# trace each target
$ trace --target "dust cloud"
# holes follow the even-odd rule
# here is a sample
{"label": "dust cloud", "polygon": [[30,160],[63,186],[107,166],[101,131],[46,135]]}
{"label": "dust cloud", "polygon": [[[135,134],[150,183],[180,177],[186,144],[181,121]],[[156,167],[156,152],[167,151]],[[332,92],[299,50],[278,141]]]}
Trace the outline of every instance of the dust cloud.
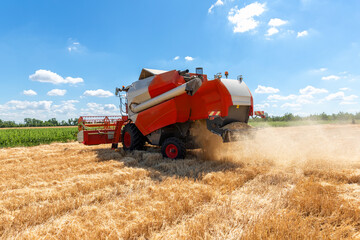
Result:
{"label": "dust cloud", "polygon": [[278,167],[299,167],[303,169],[316,167],[327,168],[345,168],[358,167],[360,160],[360,126],[348,125],[343,126],[333,125],[311,125],[313,126],[293,127],[264,128],[255,130],[251,128],[251,134],[238,141],[229,143],[222,143],[220,137],[204,134],[197,137],[201,144],[203,151],[207,153],[206,156],[211,156],[212,159],[229,159],[232,161],[240,161],[249,163],[260,162],[266,162],[274,165]]}

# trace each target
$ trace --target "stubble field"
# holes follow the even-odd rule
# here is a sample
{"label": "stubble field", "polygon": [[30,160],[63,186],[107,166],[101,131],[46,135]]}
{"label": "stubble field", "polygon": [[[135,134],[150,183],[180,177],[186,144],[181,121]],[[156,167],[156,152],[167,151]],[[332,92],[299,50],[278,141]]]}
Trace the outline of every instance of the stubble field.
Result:
{"label": "stubble field", "polygon": [[360,238],[360,125],[322,125],[284,128],[269,128],[258,130],[253,138],[230,144],[223,144],[217,139],[203,141],[204,150],[190,150],[185,160],[162,159],[159,148],[149,147],[147,151],[124,152],[111,150],[109,145],[89,147],[76,143],[57,143],[32,147],[0,149],[0,238],[35,239],[238,239],[301,239],[305,238],[320,239]]}

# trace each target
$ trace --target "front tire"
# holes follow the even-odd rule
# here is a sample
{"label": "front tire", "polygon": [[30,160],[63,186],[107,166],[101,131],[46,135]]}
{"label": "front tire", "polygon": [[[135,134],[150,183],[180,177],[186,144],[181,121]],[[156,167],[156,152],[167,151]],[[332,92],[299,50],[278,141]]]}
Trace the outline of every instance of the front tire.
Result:
{"label": "front tire", "polygon": [[125,125],[122,131],[122,140],[123,148],[125,151],[132,150],[142,150],[144,147],[145,143],[145,139],[141,132],[138,129],[134,123],[129,123]]}
{"label": "front tire", "polygon": [[178,138],[174,137],[169,137],[171,138],[167,138],[163,143],[161,149],[162,154],[164,158],[177,159],[181,159],[185,158],[186,153],[186,149],[185,144],[183,141]]}

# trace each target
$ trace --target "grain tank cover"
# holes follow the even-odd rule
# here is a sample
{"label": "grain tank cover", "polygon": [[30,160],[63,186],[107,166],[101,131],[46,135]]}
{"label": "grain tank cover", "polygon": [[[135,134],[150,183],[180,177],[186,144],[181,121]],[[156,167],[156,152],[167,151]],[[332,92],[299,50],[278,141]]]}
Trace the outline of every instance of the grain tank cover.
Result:
{"label": "grain tank cover", "polygon": [[151,69],[143,68],[139,77],[139,81],[140,80],[153,76],[166,72],[168,71],[161,70]]}
{"label": "grain tank cover", "polygon": [[233,105],[246,106],[250,106],[251,104],[251,94],[248,87],[247,86],[244,81],[241,81],[233,79],[221,79],[221,81],[225,86],[228,90],[231,96],[233,103]]}

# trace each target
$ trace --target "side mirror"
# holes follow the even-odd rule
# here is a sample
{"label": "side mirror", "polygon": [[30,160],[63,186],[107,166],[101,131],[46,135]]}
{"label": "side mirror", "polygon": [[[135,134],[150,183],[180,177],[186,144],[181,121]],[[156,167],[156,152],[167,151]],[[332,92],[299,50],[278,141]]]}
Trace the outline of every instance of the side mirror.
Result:
{"label": "side mirror", "polygon": [[115,91],[115,95],[118,96],[118,95],[121,90],[120,88],[116,88]]}

